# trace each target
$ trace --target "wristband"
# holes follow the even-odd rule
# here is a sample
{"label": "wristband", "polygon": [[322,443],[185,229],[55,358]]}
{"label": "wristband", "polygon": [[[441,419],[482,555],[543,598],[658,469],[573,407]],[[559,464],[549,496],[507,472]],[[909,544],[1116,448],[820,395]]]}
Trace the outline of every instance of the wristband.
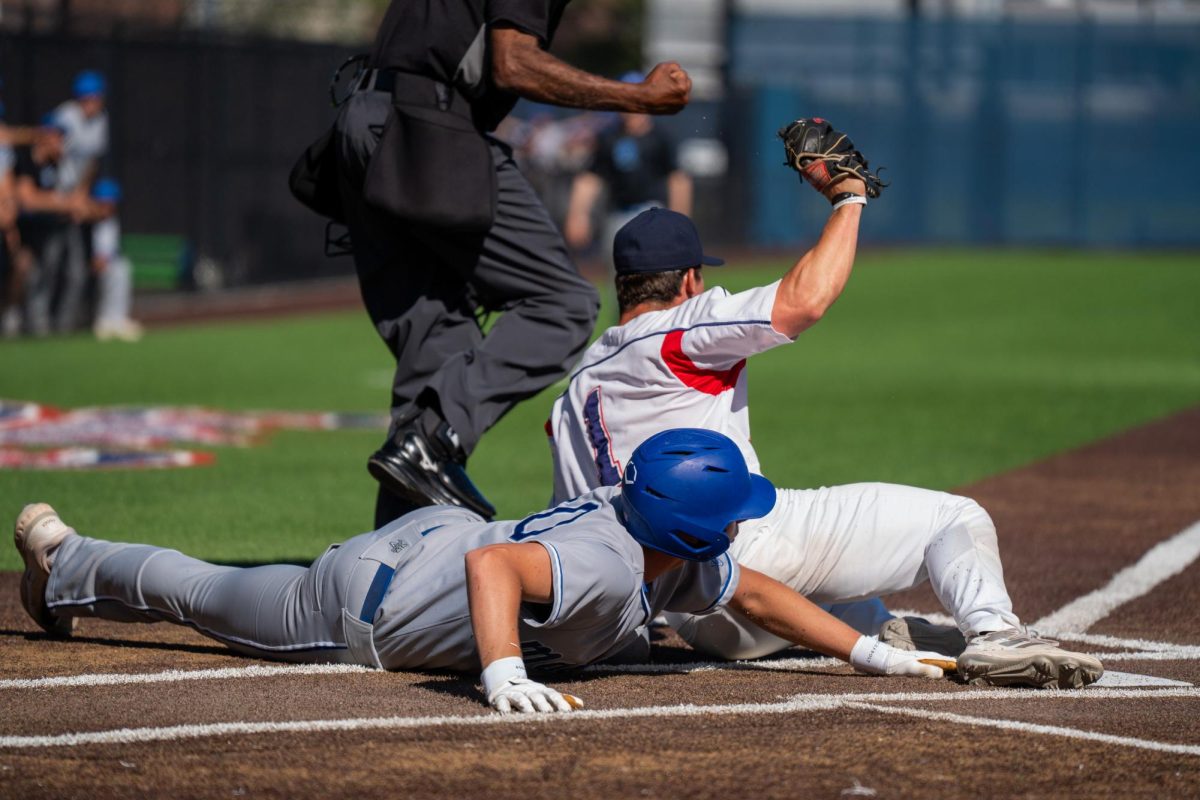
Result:
{"label": "wristband", "polygon": [[850,664],[861,671],[876,674],[886,674],[887,670],[888,654],[891,648],[887,645],[880,642],[876,636],[864,636],[860,637],[852,649],[849,660]]}
{"label": "wristband", "polygon": [[833,211],[847,205],[867,205],[867,197],[851,192],[844,192],[834,196],[831,200]]}
{"label": "wristband", "polygon": [[483,685],[484,693],[490,701],[492,695],[510,681],[514,679],[523,679],[527,677],[525,666],[522,657],[507,657],[493,661],[482,671],[481,680]]}

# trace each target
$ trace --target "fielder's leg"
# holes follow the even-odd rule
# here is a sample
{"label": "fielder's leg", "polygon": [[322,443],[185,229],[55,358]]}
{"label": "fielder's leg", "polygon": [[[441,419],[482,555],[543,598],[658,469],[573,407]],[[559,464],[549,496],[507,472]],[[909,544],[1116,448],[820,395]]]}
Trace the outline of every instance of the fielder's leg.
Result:
{"label": "fielder's leg", "polygon": [[[986,513],[972,500],[944,493],[891,484],[867,483],[811,490],[779,490],[776,508],[764,519],[745,523],[729,551],[740,563],[774,577],[815,602],[829,605],[862,633],[879,633],[869,626],[891,618],[879,605],[862,607],[854,601],[906,590],[933,577],[934,590],[963,632],[1018,627],[1004,583],[994,527]],[[729,611],[725,610],[692,620],[681,633],[693,646],[711,654],[740,658],[764,655],[788,645]]]}

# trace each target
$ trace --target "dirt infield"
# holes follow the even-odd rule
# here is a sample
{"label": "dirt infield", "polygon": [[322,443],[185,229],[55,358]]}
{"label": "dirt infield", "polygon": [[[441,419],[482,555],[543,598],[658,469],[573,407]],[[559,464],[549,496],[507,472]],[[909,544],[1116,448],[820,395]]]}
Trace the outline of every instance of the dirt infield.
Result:
{"label": "dirt infield", "polygon": [[[54,643],[39,635],[20,609],[15,574],[0,575],[0,797],[235,796],[322,797],[326,795],[449,798],[708,797],[1196,797],[1200,789],[1200,562],[1188,560],[1178,535],[1200,521],[1200,408],[963,489],[989,509],[998,524],[1009,586],[1023,620],[1054,622],[1072,647],[1106,655],[1106,685],[1077,692],[984,690],[944,681],[873,678],[794,650],[750,665],[695,664],[692,652],[667,630],[655,644],[655,663],[634,671],[591,671],[553,684],[586,698],[589,711],[551,719],[503,718],[486,711],[472,682],[451,675],[303,669],[240,658],[188,630],[167,625],[135,626],[84,620],[75,640]],[[887,599],[889,606],[938,613],[931,592],[919,590]],[[1171,559],[1190,566],[1164,580]]]}

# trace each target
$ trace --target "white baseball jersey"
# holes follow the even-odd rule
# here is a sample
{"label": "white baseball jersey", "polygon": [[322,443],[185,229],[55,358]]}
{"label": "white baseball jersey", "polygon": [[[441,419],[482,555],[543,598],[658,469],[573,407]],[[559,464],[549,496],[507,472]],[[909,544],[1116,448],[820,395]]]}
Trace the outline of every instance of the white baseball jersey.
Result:
{"label": "white baseball jersey", "polygon": [[734,295],[717,286],[673,308],[642,314],[624,325],[611,327],[587,350],[570,378],[566,391],[556,400],[547,427],[555,463],[554,503],[560,502],[601,486],[617,484],[634,449],[653,433],[676,427],[706,428],[726,435],[739,447],[751,472],[761,472],[750,438],[745,358],[793,340],[771,327],[771,316],[779,281]]}
{"label": "white baseball jersey", "polygon": [[56,108],[54,114],[56,121],[66,129],[65,151],[60,163],[60,169],[56,188],[62,191],[73,191],[84,178],[89,165],[104,156],[108,149],[108,117],[105,111],[91,118],[87,117],[77,101],[66,101]]}

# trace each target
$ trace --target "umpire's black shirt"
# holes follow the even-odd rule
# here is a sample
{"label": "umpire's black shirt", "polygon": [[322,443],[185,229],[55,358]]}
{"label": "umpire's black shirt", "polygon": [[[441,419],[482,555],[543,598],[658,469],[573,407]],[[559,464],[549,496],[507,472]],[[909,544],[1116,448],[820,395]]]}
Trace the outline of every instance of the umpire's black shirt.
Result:
{"label": "umpire's black shirt", "polygon": [[512,27],[537,37],[544,49],[549,47],[568,0],[392,0],[381,25],[371,52],[370,67],[391,68],[428,77],[455,85],[471,98],[477,120],[491,131],[511,110],[518,98],[515,94],[501,91],[492,84],[487,59],[486,26]]}

